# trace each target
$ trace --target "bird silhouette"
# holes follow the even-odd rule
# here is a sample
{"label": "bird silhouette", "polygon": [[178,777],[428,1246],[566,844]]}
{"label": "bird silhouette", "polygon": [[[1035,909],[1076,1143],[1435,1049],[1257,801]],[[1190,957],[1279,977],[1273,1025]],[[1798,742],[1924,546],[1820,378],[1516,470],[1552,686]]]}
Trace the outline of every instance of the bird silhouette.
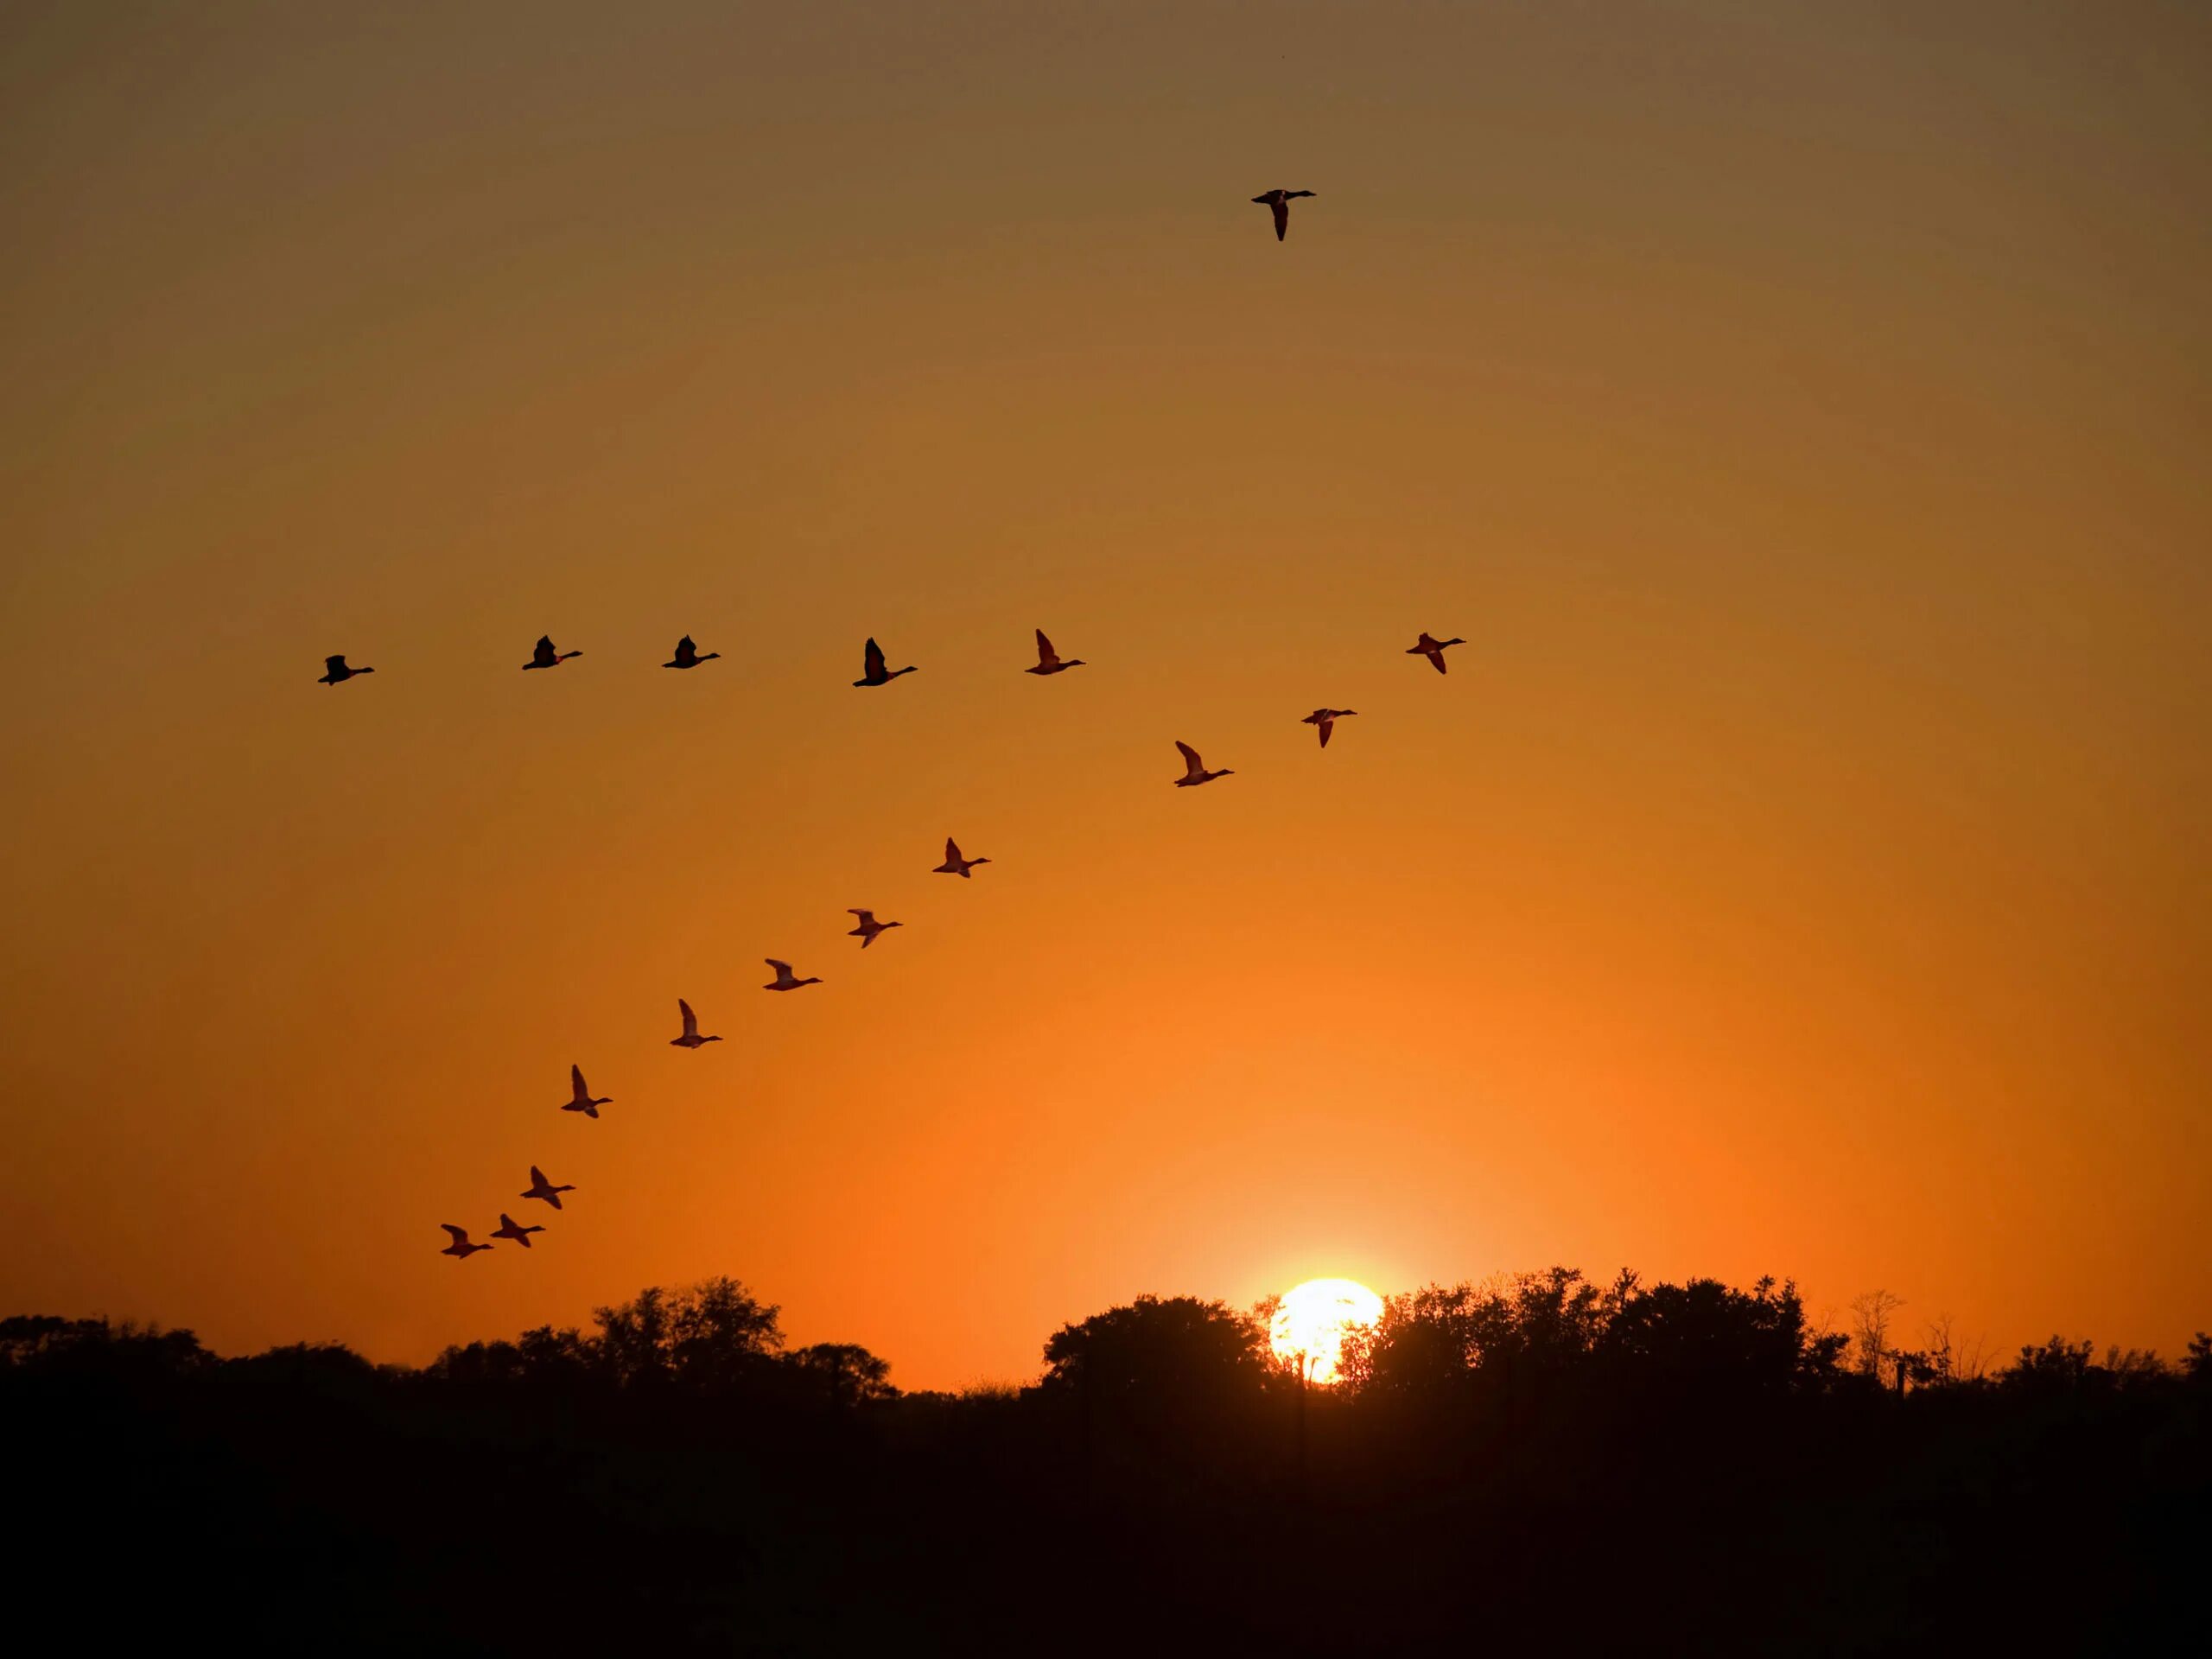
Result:
{"label": "bird silhouette", "polygon": [[1175,781],[1178,788],[1204,784],[1232,773],[1232,769],[1205,770],[1198,753],[1184,742],[1178,741],[1176,746],[1185,760],[1186,769],[1185,775]]}
{"label": "bird silhouette", "polygon": [[874,639],[867,639],[864,653],[864,674],[862,678],[853,683],[855,687],[879,687],[902,675],[917,671],[913,664],[896,671],[887,671],[884,655]]}
{"label": "bird silhouette", "polygon": [[537,1166],[530,1167],[531,1187],[518,1196],[525,1198],[540,1199],[548,1203],[557,1211],[563,1208],[559,1196],[561,1192],[575,1190],[572,1184],[551,1185]]}
{"label": "bird silhouette", "polygon": [[1440,641],[1424,631],[1419,637],[1415,645],[1408,649],[1406,654],[1426,656],[1435,671],[1441,675],[1448,671],[1442,652],[1448,647],[1466,643],[1459,638]]}
{"label": "bird silhouette", "polygon": [[502,1211],[499,1217],[501,1226],[491,1234],[491,1237],[510,1239],[526,1249],[532,1248],[528,1235],[545,1230],[541,1225],[520,1226],[510,1217]]}
{"label": "bird silhouette", "polygon": [[855,908],[849,911],[859,919],[859,925],[849,931],[849,937],[861,937],[864,950],[871,944],[875,938],[882,932],[904,925],[899,921],[878,922],[871,910]]}
{"label": "bird silhouette", "polygon": [[1039,660],[1036,665],[1023,671],[1033,675],[1046,676],[1056,674],[1076,666],[1086,665],[1083,659],[1070,659],[1064,661],[1058,657],[1047,637],[1040,628],[1035,633]]}
{"label": "bird silhouette", "polygon": [[599,1116],[597,1106],[611,1103],[611,1097],[594,1098],[590,1096],[580,1067],[571,1065],[572,1098],[561,1108],[565,1111],[582,1112],[595,1120]]}
{"label": "bird silhouette", "polygon": [[491,1245],[471,1243],[465,1229],[450,1224],[441,1224],[442,1229],[449,1234],[451,1241],[447,1248],[439,1253],[454,1256],[459,1259],[465,1259],[471,1254],[492,1249]]}
{"label": "bird silhouette", "polygon": [[1336,720],[1357,715],[1356,710],[1320,708],[1302,719],[1301,722],[1318,726],[1320,747],[1324,748],[1327,747]]}
{"label": "bird silhouette", "polygon": [[1287,190],[1276,188],[1250,200],[1255,203],[1271,207],[1276,236],[1280,243],[1286,236],[1289,213],[1288,202],[1293,199],[1315,196],[1317,193],[1308,190]]}
{"label": "bird silhouette", "polygon": [[766,960],[767,964],[776,971],[776,980],[762,988],[773,991],[791,991],[803,986],[823,982],[817,977],[798,978],[794,976],[791,968],[788,963],[771,958]]}
{"label": "bird silhouette", "polygon": [[556,652],[550,636],[542,636],[534,646],[532,661],[522,665],[525,671],[535,669],[550,669],[567,660],[582,655],[580,651]]}
{"label": "bird silhouette", "polygon": [[326,659],[326,673],[317,683],[334,686],[358,675],[375,672],[373,666],[349,667],[343,654],[328,656]]}
{"label": "bird silhouette", "polygon": [[945,845],[945,862],[936,868],[932,873],[953,874],[965,879],[971,879],[972,868],[992,861],[988,857],[963,858],[955,840],[948,836]]}
{"label": "bird silhouette", "polygon": [[693,1049],[709,1042],[723,1040],[717,1035],[702,1036],[699,1033],[696,1017],[688,1002],[680,998],[678,1003],[682,1025],[682,1034],[671,1041],[671,1045]]}
{"label": "bird silhouette", "polygon": [[719,658],[720,652],[698,653],[693,640],[688,634],[678,640],[672,660],[663,664],[664,668],[678,669],[691,669],[706,661]]}

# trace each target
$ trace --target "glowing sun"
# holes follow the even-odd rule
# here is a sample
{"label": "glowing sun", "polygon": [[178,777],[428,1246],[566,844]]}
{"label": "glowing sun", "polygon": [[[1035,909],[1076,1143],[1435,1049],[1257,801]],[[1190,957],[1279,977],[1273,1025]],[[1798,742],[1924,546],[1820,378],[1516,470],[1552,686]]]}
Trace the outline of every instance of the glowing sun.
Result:
{"label": "glowing sun", "polygon": [[1294,1364],[1304,1362],[1309,1381],[1324,1385],[1337,1382],[1343,1341],[1351,1330],[1374,1325],[1383,1312],[1382,1298],[1363,1285],[1349,1280],[1332,1278],[1306,1281],[1284,1294],[1268,1327],[1272,1351],[1278,1359]]}

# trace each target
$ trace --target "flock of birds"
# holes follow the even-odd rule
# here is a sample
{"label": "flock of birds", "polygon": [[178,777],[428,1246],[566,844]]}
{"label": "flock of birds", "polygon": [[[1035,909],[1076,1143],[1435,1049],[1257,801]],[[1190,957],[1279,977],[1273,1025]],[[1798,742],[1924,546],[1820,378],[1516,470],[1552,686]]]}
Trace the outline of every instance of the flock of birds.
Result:
{"label": "flock of birds", "polygon": [[[862,677],[851,683],[857,689],[877,689],[918,671],[915,664],[892,670],[876,640],[870,637],[864,645]],[[571,1096],[560,1109],[596,1120],[612,1097],[593,1096],[580,1067],[571,1065]],[[1047,677],[1087,664],[1080,658],[1062,658],[1041,628],[1034,632],[1038,662],[1023,671]],[[1234,774],[1231,768],[1208,769],[1197,750],[1179,740],[1175,743],[1186,768],[1174,786],[1189,788]],[[561,1194],[576,1190],[572,1184],[554,1184],[534,1165],[530,1167],[531,1185],[518,1196],[562,1210]],[[1317,193],[1277,188],[1251,200],[1270,208],[1278,241],[1287,235],[1290,200]],[[1447,672],[1444,651],[1466,642],[1458,637],[1441,640],[1423,631],[1406,654],[1424,657],[1439,675]],[[723,1039],[700,1032],[697,1017],[687,1001],[677,1000],[682,1032],[670,1044],[691,1051]],[[524,671],[554,669],[582,655],[580,651],[558,651],[550,636],[539,637]],[[932,871],[968,879],[990,858],[964,856],[956,839],[946,838],[944,861]],[[870,909],[852,908],[858,925],[849,932],[866,949],[901,922],[880,920]],[[788,961],[766,958],[776,976],[762,988],[784,993],[823,982],[819,976],[798,976]],[[700,652],[690,635],[680,639],[664,668],[690,671],[720,657],[720,652]],[[327,657],[319,683],[334,686],[376,671],[371,665],[350,666],[344,653]],[[1317,728],[1319,746],[1325,750],[1338,721],[1357,715],[1355,709],[1321,707],[1300,719]],[[546,1230],[540,1225],[524,1225],[501,1211],[499,1226],[488,1236],[531,1249],[531,1235]],[[461,1260],[493,1246],[472,1241],[467,1230],[450,1223],[441,1224],[451,1241],[442,1253]]]}

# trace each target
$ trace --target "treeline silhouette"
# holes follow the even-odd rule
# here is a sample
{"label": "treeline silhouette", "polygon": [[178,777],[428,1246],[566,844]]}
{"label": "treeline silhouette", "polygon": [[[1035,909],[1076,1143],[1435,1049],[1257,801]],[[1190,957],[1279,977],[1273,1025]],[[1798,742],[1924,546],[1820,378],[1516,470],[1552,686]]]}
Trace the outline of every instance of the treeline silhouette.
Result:
{"label": "treeline silhouette", "polygon": [[2212,1340],[2200,1334],[2177,1362],[2055,1338],[1993,1368],[1961,1357],[1940,1326],[1919,1350],[1898,1346],[1895,1298],[1863,1300],[1853,1333],[1815,1330],[1793,1285],[1598,1283],[1558,1269],[1402,1295],[1344,1353],[1342,1384],[1314,1389],[1268,1351],[1266,1313],[1187,1297],[1141,1298],[1054,1332],[1032,1387],[901,1394],[882,1358],[855,1344],[787,1345],[776,1309],[727,1277],[597,1310],[592,1324],[450,1347],[426,1368],[380,1365],[327,1343],[224,1359],[187,1332],[41,1316],[0,1319],[0,1413],[17,1514],[18,1630],[44,1605],[89,1635],[293,1652],[1015,1652],[1429,1653],[1541,1642],[1548,1652],[2115,1651],[2202,1626],[2201,1580],[2212,1537]]}

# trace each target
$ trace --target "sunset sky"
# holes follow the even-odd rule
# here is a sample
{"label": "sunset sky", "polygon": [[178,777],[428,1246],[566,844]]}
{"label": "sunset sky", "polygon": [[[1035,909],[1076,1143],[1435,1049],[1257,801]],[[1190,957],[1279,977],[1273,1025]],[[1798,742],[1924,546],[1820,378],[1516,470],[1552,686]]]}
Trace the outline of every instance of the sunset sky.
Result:
{"label": "sunset sky", "polygon": [[[226,1351],[321,1338],[402,1361],[720,1272],[780,1304],[794,1339],[865,1342],[909,1389],[1033,1376],[1052,1328],[1147,1290],[1250,1300],[1320,1274],[1392,1290],[1560,1262],[1656,1277],[1796,1275],[1817,1315],[1878,1286],[1999,1351],[2056,1332],[2176,1351],[2212,1307],[2212,13],[2184,3],[820,3],[30,4],[0,12],[0,1310],[160,1319]],[[442,1221],[489,1232],[501,1210],[550,1226],[532,1251],[446,1260]],[[518,1199],[531,1163],[579,1189],[558,1217]],[[597,1122],[560,1112],[572,1061],[613,1103]],[[1443,678],[1403,652],[1421,630],[1466,637]],[[855,691],[867,635],[916,675]],[[931,874],[947,834],[993,861],[965,882]],[[1234,777],[1177,791],[1179,737]],[[518,672],[540,632],[585,654],[552,674]],[[1324,754],[1298,718],[1321,703],[1356,709]],[[1309,188],[1279,245],[1255,194]],[[1028,677],[1037,626],[1085,669]],[[659,668],[683,632],[721,658],[688,675]],[[722,1044],[671,1048],[682,995]],[[849,906],[906,924],[861,955]],[[333,652],[378,671],[334,690],[315,682]],[[769,955],[825,984],[767,996]]]}

